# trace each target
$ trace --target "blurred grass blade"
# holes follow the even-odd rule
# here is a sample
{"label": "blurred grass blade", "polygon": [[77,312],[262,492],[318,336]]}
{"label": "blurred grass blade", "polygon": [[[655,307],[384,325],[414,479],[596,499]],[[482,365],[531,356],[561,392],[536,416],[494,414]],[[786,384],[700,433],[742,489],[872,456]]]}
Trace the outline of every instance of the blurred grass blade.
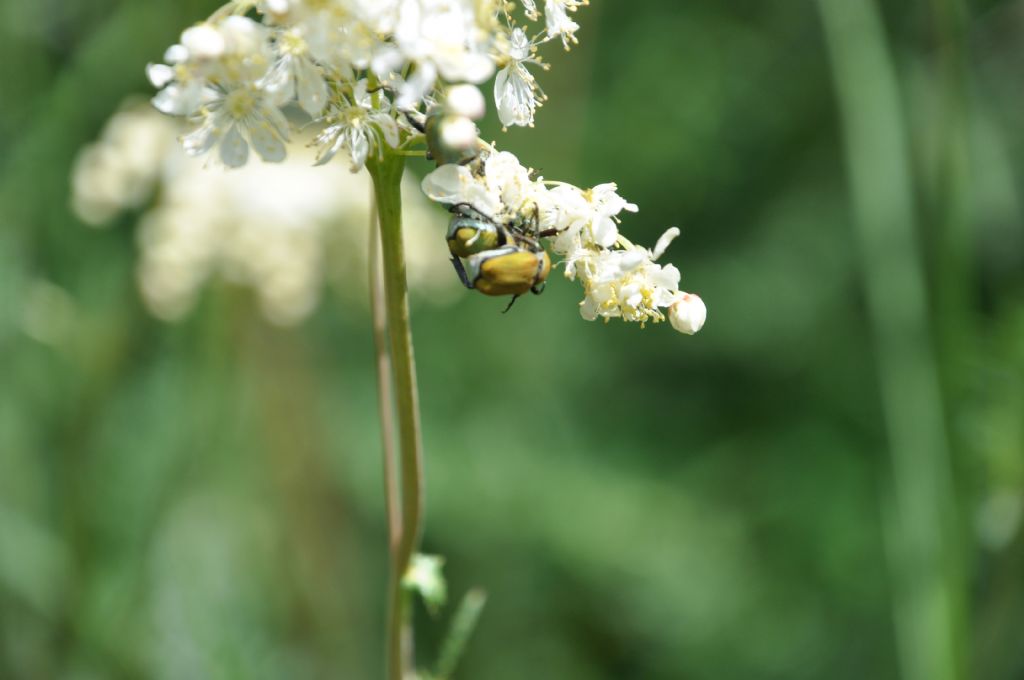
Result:
{"label": "blurred grass blade", "polygon": [[16,512],[11,508],[0,505],[0,593],[10,592],[20,597],[37,611],[48,617],[55,617],[67,584],[69,562],[65,547],[55,535],[29,517]]}
{"label": "blurred grass blade", "polygon": [[909,680],[961,680],[965,677],[961,618],[963,594],[955,563],[955,522],[950,457],[944,428],[942,397],[929,331],[923,270],[915,233],[915,220],[907,138],[895,71],[875,1],[819,0],[841,113],[856,231],[861,253],[865,289],[879,367],[883,409],[893,465],[892,510],[886,518],[892,588],[902,675]]}
{"label": "blurred grass blade", "polygon": [[452,620],[448,634],[442,646],[436,671],[436,677],[440,680],[449,680],[454,673],[476,626],[483,608],[486,603],[486,593],[479,589],[471,589],[463,598]]}

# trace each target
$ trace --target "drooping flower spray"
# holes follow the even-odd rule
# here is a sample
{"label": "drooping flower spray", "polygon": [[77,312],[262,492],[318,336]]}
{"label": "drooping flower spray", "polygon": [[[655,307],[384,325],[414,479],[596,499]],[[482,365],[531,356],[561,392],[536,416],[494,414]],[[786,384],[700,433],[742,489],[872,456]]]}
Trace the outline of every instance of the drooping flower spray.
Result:
{"label": "drooping flower spray", "polygon": [[[187,118],[192,130],[181,138],[187,153],[212,154],[231,169],[248,163],[253,152],[266,162],[282,162],[293,127],[313,127],[318,164],[328,163],[343,151],[354,173],[366,169],[372,178],[379,229],[383,292],[391,370],[380,373],[393,380],[399,451],[393,479],[386,484],[392,539],[388,662],[391,680],[415,677],[410,597],[418,592],[431,607],[445,599],[439,560],[418,554],[423,504],[422,446],[407,293],[400,190],[406,156],[428,156],[438,167],[421,181],[424,193],[454,214],[447,236],[454,271],[465,286],[490,295],[516,296],[542,290],[555,258],[566,278],[581,282],[584,292],[579,311],[588,320],[617,318],[642,324],[666,321],[683,334],[698,332],[707,312],[701,298],[679,289],[680,273],[675,266],[658,262],[680,230],[670,227],[652,248],[635,245],[620,232],[620,215],[637,211],[610,182],[588,189],[539,177],[512,154],[480,140],[474,121],[484,113],[484,99],[477,87],[493,78],[494,103],[503,126],[533,126],[537,110],[547,98],[530,69],[546,68],[539,49],[551,41],[568,49],[577,42],[575,13],[587,0],[522,0],[521,7],[505,0],[233,0],[182,33],[180,41],[167,50],[162,64],[150,64],[147,75],[159,91],[152,101],[161,112]],[[440,676],[448,675],[482,600],[475,594],[455,620],[463,622],[445,651]]]}

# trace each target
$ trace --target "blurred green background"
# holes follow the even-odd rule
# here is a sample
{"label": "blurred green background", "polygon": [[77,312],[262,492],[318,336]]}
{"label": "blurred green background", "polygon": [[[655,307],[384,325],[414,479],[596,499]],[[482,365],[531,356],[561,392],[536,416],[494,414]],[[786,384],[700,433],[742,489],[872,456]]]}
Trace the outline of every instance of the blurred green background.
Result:
{"label": "blurred green background", "polygon": [[[706,329],[689,339],[666,327],[588,324],[577,315],[578,285],[554,277],[543,296],[522,300],[505,316],[502,302],[461,292],[450,306],[414,294],[413,311],[427,454],[427,552],[442,553],[454,596],[481,584],[490,598],[458,678],[510,679],[1024,679],[1024,335],[1024,2],[1003,0],[883,1],[650,0],[636,3],[596,1],[579,14],[581,44],[568,55],[549,48],[553,69],[538,78],[550,97],[534,130],[501,131],[489,118],[483,132],[545,175],[585,186],[611,180],[642,210],[623,225],[634,241],[651,244],[669,224],[684,230],[667,255],[710,308]],[[128,95],[150,94],[142,69],[214,5],[197,0],[1,0],[0,44],[0,678],[381,678],[387,562],[372,341],[366,304],[329,290],[307,322],[286,330],[264,321],[250,293],[225,284],[207,286],[196,309],[177,324],[156,320],[145,310],[136,287],[136,211],[106,230],[87,229],[69,210],[71,162]],[[444,622],[418,612],[422,663],[432,660]]]}

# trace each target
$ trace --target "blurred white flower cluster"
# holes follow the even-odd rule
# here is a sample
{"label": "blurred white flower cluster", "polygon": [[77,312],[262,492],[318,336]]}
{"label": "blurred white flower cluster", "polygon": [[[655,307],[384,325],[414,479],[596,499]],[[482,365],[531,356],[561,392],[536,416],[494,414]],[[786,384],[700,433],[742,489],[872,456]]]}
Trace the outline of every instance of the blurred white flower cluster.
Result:
{"label": "blurred white flower cluster", "polygon": [[[365,258],[370,210],[370,184],[365,175],[352,175],[342,167],[312,168],[312,154],[300,145],[294,150],[294,159],[280,165],[256,164],[238,171],[226,172],[204,167],[202,161],[187,156],[176,141],[181,129],[178,123],[144,106],[128,107],[111,117],[99,140],[81,151],[72,174],[72,207],[82,220],[98,227],[125,211],[140,211],[138,237],[141,253],[138,269],[139,285],[147,307],[158,317],[168,320],[180,319],[193,307],[204,284],[214,276],[255,290],[263,313],[272,322],[284,326],[302,321],[315,308],[327,277],[337,278],[338,289],[362,301],[366,278]],[[409,275],[413,288],[435,302],[450,299],[455,289],[445,258],[446,249],[434,235],[444,230],[443,220],[430,207],[412,182],[404,189],[409,246]]]}
{"label": "blurred white flower cluster", "polygon": [[400,129],[415,134],[402,112],[424,111],[444,99],[445,83],[482,83],[498,72],[493,93],[503,125],[533,125],[534,112],[544,97],[526,65],[540,65],[538,46],[557,39],[568,47],[579,27],[569,16],[587,0],[545,0],[545,26],[531,38],[519,22],[540,21],[535,2],[527,1],[517,19],[513,2],[502,0],[233,0],[202,22],[187,29],[163,57],[166,63],[149,65],[148,76],[159,92],[153,102],[161,112],[188,118],[194,126],[184,139],[185,148],[195,156],[217,148],[222,162],[231,168],[245,165],[252,149],[265,161],[281,162],[285,157],[290,125],[281,109],[295,102],[316,124],[323,162],[345,148],[356,171],[383,143],[395,148],[400,142]]}
{"label": "blurred white flower cluster", "polygon": [[552,251],[563,257],[565,277],[583,283],[585,296],[580,305],[581,315],[588,320],[618,318],[643,324],[668,320],[675,329],[686,334],[696,333],[705,324],[706,308],[700,297],[679,290],[680,272],[674,265],[661,265],[656,262],[680,232],[674,226],[660,238],[653,250],[634,245],[618,232],[619,216],[623,211],[636,212],[638,207],[619,196],[614,182],[584,190],[563,182],[549,182],[534,176],[513,154],[485,147],[470,163],[442,165],[423,179],[422,189],[431,199],[449,206],[470,205],[477,211],[502,224],[534,224],[529,236],[548,239]]}

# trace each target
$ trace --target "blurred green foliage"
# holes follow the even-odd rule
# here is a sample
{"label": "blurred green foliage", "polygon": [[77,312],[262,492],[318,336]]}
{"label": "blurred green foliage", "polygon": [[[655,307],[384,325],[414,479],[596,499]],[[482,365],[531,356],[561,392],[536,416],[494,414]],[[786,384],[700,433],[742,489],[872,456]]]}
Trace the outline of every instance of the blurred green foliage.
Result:
{"label": "blurred green foliage", "polygon": [[[672,223],[684,229],[669,255],[710,308],[709,325],[691,340],[662,327],[587,324],[574,312],[579,290],[562,280],[501,316],[502,303],[467,294],[448,308],[413,298],[428,461],[427,551],[445,555],[453,595],[482,584],[490,598],[458,677],[502,680],[899,678],[892,571],[883,541],[891,464],[878,361],[851,212],[836,85],[816,3],[697,0],[597,1],[581,14],[581,45],[539,78],[550,97],[534,129],[502,133],[490,118],[483,130],[544,174],[584,185],[613,180],[642,210],[623,227],[647,244]],[[70,163],[126,95],[149,92],[142,71],[185,26],[213,9],[206,1],[1,0],[0,13],[0,678],[376,678],[382,674],[386,547],[371,335],[367,310],[329,295],[306,325],[288,332],[266,325],[245,292],[215,286],[188,320],[171,326],[148,317],[135,291],[132,219],[101,232],[79,224],[68,209]],[[897,71],[912,173],[917,242],[927,272],[930,339],[935,347],[956,488],[940,501],[956,512],[952,536],[964,569],[961,626],[973,678],[1007,680],[1024,675],[1024,540],[1020,527],[1024,487],[1024,86],[1024,1],[882,3],[887,41]],[[423,663],[435,657],[442,625],[419,612]],[[962,139],[961,156],[948,156],[950,139]]]}

